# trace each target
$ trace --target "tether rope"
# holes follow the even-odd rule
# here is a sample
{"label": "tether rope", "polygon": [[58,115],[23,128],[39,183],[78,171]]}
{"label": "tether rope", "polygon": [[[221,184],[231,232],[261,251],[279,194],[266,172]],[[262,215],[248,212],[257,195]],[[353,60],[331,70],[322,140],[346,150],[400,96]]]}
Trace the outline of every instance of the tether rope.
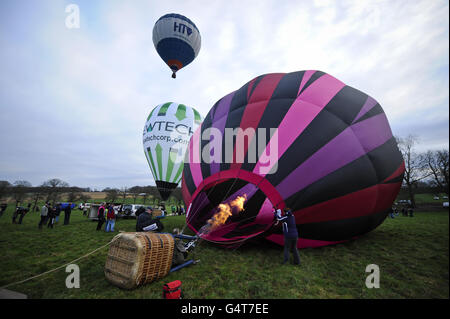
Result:
{"label": "tether rope", "polygon": [[0,289],[5,289],[8,287],[26,282],[31,280],[56,271],[68,265],[72,264],[77,261],[87,257],[92,254],[105,247],[111,244],[114,240],[114,237],[111,241],[106,244],[101,246],[90,252],[67,263],[58,267],[55,268],[42,273],[28,278],[23,280],[11,283],[4,286],[0,287]]}

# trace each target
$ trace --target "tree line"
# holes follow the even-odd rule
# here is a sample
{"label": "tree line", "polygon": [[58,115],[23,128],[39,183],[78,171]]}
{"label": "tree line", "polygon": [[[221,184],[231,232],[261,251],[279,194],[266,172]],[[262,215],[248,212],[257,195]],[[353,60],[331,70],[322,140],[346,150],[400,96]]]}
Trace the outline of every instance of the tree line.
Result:
{"label": "tree line", "polygon": [[445,149],[437,150],[430,150],[423,152],[417,152],[416,147],[419,142],[418,136],[409,135],[406,137],[396,137],[397,142],[405,163],[405,171],[403,179],[403,186],[406,190],[413,207],[416,207],[415,195],[417,194],[419,188],[426,188],[436,194],[445,193],[448,198],[449,192],[449,150]]}
{"label": "tree line", "polygon": [[[134,204],[139,197],[143,200],[144,206],[151,197],[154,205],[158,205],[163,201],[156,186],[148,186],[134,186],[129,188],[123,187],[119,189],[115,188],[106,188],[101,191],[106,193],[106,199],[111,202],[119,202],[124,203],[126,198],[131,196]],[[172,201],[179,205],[183,205],[183,200],[182,195],[181,188],[177,187],[172,192],[170,198]]]}
{"label": "tree line", "polygon": [[[396,137],[397,142],[405,163],[405,170],[402,186],[407,192],[413,207],[416,207],[415,196],[420,188],[427,189],[434,194],[444,193],[449,196],[449,152],[447,149],[437,150],[429,150],[425,152],[418,153],[415,149],[420,140],[414,135],[410,135],[406,137]],[[53,178],[46,181],[39,186],[33,187],[28,181],[22,180],[18,180],[11,184],[7,181],[0,181],[0,200],[9,197],[13,199],[17,205],[25,200],[29,200],[36,206],[38,201],[43,200],[54,204],[62,199],[63,195],[68,202],[87,202],[92,198],[84,193],[91,191],[89,188],[71,187],[68,183],[57,178]],[[119,188],[106,188],[102,190],[107,194],[105,200],[111,202],[119,202],[124,203],[126,198],[131,196],[134,204],[139,197],[143,200],[144,205],[151,197],[154,205],[159,205],[162,200],[156,186],[134,186],[129,188],[125,187]],[[181,188],[177,188],[173,190],[171,197],[172,201],[179,205],[183,205]]]}
{"label": "tree line", "polygon": [[[18,180],[12,183],[4,180],[0,180],[0,202],[8,198],[14,200],[16,207],[25,201],[31,202],[34,210],[36,208],[38,201],[43,200],[54,205],[63,199],[68,202],[81,202],[85,203],[91,201],[91,196],[85,194],[91,189],[74,186],[70,186],[67,182],[57,178],[53,178],[42,183],[41,185],[33,187],[30,182],[23,180]],[[106,188],[102,191],[106,193],[105,201],[116,203],[124,203],[126,198],[132,197],[134,204],[138,198],[143,199],[144,203],[152,197],[153,204],[160,204],[162,200],[156,186],[135,186],[130,188],[124,187],[119,189],[115,188]],[[183,204],[181,188],[177,188],[172,191],[171,200],[179,205]]]}

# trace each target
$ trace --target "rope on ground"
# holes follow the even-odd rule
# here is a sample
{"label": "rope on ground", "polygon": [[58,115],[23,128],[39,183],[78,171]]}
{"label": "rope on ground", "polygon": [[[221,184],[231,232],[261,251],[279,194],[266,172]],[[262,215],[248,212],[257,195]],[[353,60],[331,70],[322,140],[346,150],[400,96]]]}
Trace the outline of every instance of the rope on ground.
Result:
{"label": "rope on ground", "polygon": [[111,244],[115,239],[114,237],[111,241],[104,245],[100,247],[99,247],[92,251],[65,264],[37,275],[31,277],[24,280],[19,281],[5,285],[5,286],[0,287],[0,289],[5,289],[11,286],[23,283],[42,276],[50,273],[60,269],[76,262],[77,261],[87,257],[92,254],[98,251]]}

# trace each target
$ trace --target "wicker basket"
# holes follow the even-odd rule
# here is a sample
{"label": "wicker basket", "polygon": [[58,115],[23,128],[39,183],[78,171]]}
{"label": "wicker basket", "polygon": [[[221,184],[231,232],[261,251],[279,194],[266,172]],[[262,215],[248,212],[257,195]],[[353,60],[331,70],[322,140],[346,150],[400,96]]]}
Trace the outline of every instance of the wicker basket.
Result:
{"label": "wicker basket", "polygon": [[158,209],[156,209],[152,211],[152,213],[153,217],[157,217],[162,216],[162,211]]}
{"label": "wicker basket", "polygon": [[105,266],[105,275],[108,281],[119,287],[126,289],[132,289],[163,277],[169,273],[171,266],[174,247],[174,239],[171,234],[166,234],[147,232],[136,232],[132,233],[122,233],[116,236],[110,246]]}

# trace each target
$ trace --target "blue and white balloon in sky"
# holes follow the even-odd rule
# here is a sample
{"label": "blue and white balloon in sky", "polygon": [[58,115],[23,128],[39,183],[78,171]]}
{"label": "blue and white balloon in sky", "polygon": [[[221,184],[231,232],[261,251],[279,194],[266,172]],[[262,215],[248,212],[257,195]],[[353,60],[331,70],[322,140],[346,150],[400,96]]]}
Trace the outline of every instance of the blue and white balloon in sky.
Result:
{"label": "blue and white balloon in sky", "polygon": [[162,59],[171,69],[173,73],[171,77],[175,78],[177,71],[191,63],[198,54],[201,46],[201,38],[199,30],[191,20],[180,14],[171,13],[165,15],[158,19],[153,28],[153,42],[158,53]]}

